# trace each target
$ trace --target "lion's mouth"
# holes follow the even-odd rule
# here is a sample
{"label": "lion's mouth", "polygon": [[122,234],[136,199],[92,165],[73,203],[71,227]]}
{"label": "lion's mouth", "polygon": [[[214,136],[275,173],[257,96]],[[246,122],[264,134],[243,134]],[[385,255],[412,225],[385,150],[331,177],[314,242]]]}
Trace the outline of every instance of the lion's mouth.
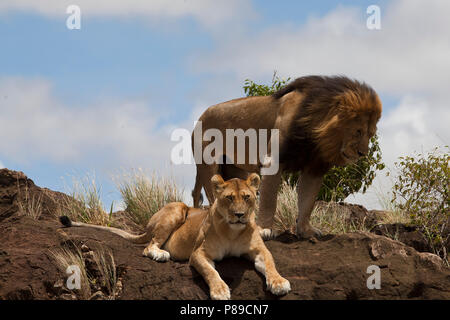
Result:
{"label": "lion's mouth", "polygon": [[231,222],[228,223],[233,224],[246,224],[247,222],[238,221],[234,222],[229,221]]}

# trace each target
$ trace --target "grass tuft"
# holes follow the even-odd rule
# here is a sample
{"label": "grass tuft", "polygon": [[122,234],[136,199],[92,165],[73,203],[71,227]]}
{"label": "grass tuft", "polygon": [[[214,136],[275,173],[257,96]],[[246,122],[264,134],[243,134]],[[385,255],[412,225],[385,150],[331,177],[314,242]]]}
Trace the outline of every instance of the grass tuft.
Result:
{"label": "grass tuft", "polygon": [[[28,187],[26,187],[24,196],[24,200],[18,202],[19,214],[28,216],[34,219],[35,220],[39,220],[40,216],[42,215],[43,209],[43,194],[41,193],[38,195],[31,195],[28,189]],[[21,192],[19,188],[19,195],[20,193]]]}
{"label": "grass tuft", "polygon": [[113,298],[116,296],[116,290],[117,280],[116,265],[114,259],[113,253],[108,249],[100,249],[94,252],[93,258],[100,272],[102,279],[102,284],[107,290],[110,297]]}
{"label": "grass tuft", "polygon": [[[325,205],[317,205],[315,206],[311,215],[311,224],[326,233],[333,234],[340,234],[348,232],[361,231],[369,231],[365,225],[364,221],[358,222],[353,222],[346,219],[348,215],[344,212],[345,208],[334,201],[326,202],[321,201],[321,204],[325,203]],[[283,180],[278,193],[277,204],[277,210],[274,219],[274,228],[279,231],[283,232],[287,231],[295,234],[298,211],[296,184],[292,185]]]}
{"label": "grass tuft", "polygon": [[110,216],[104,211],[101,199],[101,188],[96,184],[95,176],[88,175],[83,178],[72,177],[72,187],[69,193],[71,198],[68,197],[63,199],[60,204],[61,215],[66,215],[72,220],[86,223],[106,226],[110,226]]}
{"label": "grass tuft", "polygon": [[63,247],[56,249],[50,250],[50,254],[56,262],[58,269],[65,274],[70,266],[77,266],[80,271],[80,289],[73,289],[75,290],[79,290],[79,294],[82,299],[88,299],[91,294],[90,283],[85,264],[81,251],[75,245],[71,248]]}
{"label": "grass tuft", "polygon": [[161,209],[165,205],[171,202],[180,202],[183,198],[183,192],[177,186],[172,178],[161,178],[154,174],[150,176],[146,175],[142,169],[135,170],[130,173],[125,173],[117,179],[116,184],[122,196],[123,201],[126,207],[125,211],[131,220],[140,226],[145,227],[152,215]]}

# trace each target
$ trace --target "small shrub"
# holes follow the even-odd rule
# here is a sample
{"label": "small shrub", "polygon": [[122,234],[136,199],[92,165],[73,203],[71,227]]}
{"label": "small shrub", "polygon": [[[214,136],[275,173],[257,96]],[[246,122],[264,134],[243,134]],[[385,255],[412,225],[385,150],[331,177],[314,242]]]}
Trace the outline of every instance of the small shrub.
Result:
{"label": "small shrub", "polygon": [[393,193],[392,202],[400,209],[409,213],[412,223],[418,225],[421,229],[434,253],[439,254],[448,264],[448,258],[446,244],[449,234],[445,234],[446,229],[449,222],[450,214],[449,204],[450,172],[448,147],[445,147],[447,152],[439,152],[439,148],[435,148],[432,152],[410,156],[401,157],[395,164],[399,171],[398,176],[393,188]]}
{"label": "small shrub", "polygon": [[141,170],[134,170],[131,174],[124,173],[118,180],[117,184],[126,208],[125,210],[132,221],[141,226],[145,227],[152,215],[161,209],[165,205],[171,202],[180,202],[183,198],[183,192],[179,189],[172,178],[167,179],[158,177],[154,173],[150,178]]}
{"label": "small shrub", "polygon": [[290,78],[284,79],[278,77],[276,71],[274,71],[271,85],[257,84],[253,81],[249,79],[245,79],[243,88],[246,96],[266,96],[270,95],[274,93],[285,86],[290,80]]}

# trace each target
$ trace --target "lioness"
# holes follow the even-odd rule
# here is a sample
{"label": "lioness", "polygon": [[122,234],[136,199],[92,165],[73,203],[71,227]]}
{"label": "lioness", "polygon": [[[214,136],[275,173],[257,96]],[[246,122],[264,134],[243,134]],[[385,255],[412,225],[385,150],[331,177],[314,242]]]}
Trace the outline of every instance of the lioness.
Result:
{"label": "lioness", "polygon": [[280,276],[276,269],[272,255],[266,247],[260,235],[259,228],[255,222],[256,193],[260,184],[260,177],[256,174],[252,174],[245,180],[235,178],[225,182],[220,175],[213,176],[211,180],[212,186],[216,199],[209,210],[188,207],[183,203],[178,202],[168,204],[152,216],[147,226],[145,234],[139,235],[132,235],[120,229],[73,222],[67,217],[60,217],[61,222],[67,227],[74,226],[81,226],[111,231],[135,243],[144,243],[151,241],[142,253],[156,261],[179,260],[189,260],[189,264],[195,268],[204,278],[210,289],[210,298],[215,299],[230,299],[230,290],[214,267],[214,261],[218,261],[227,256],[245,256],[255,262],[255,268],[265,276],[268,290],[276,295],[284,295],[290,291],[290,285],[289,281]]}

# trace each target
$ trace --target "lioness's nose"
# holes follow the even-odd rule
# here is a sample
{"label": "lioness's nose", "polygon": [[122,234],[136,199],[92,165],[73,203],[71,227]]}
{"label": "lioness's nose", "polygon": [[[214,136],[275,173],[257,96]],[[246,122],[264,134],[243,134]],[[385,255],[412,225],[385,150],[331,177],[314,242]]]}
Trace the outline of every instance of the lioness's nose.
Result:
{"label": "lioness's nose", "polygon": [[242,218],[240,217],[244,216],[244,213],[237,212],[236,214],[235,212],[235,216],[238,218]]}

